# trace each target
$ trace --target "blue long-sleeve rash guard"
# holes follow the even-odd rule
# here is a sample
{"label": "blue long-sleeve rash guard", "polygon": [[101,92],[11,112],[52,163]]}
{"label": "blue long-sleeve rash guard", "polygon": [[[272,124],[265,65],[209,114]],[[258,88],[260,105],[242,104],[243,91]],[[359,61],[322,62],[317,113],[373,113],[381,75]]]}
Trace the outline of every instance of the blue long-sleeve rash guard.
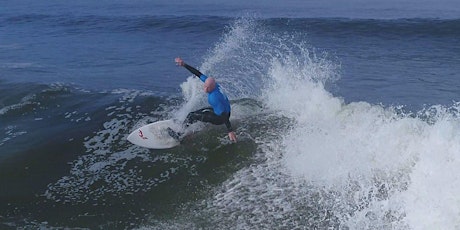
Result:
{"label": "blue long-sleeve rash guard", "polygon": [[[226,95],[221,91],[220,86],[220,85],[216,83],[216,86],[214,90],[208,93],[208,102],[212,107],[214,111],[215,114],[220,116],[223,112],[230,114],[231,110],[230,104],[228,99]],[[205,81],[208,77],[196,69],[189,65],[184,63],[184,67],[190,71],[192,73],[198,77],[199,77],[202,82],[206,82]]]}
{"label": "blue long-sleeve rash guard", "polygon": [[[220,85],[216,83],[215,89],[208,93],[208,102],[212,107],[214,111],[215,114],[220,116],[222,113],[227,112],[225,113],[230,113],[231,109],[229,101],[226,95],[221,91],[220,86]],[[206,82],[207,76],[203,74],[202,73],[199,77],[202,82]]]}

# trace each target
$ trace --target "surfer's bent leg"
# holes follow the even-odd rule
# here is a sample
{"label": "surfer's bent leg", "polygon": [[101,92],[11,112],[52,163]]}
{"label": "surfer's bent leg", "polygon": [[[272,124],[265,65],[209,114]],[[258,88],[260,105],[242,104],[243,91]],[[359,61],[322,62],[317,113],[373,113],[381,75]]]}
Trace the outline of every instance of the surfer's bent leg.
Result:
{"label": "surfer's bent leg", "polygon": [[[190,125],[199,121],[205,122],[209,122],[213,123],[211,121],[215,120],[215,116],[214,111],[210,106],[209,108],[205,108],[194,111],[189,113],[183,123],[183,128],[187,128]],[[168,132],[170,136],[171,136],[177,140],[180,140],[184,133],[175,131],[170,128],[168,128]]]}
{"label": "surfer's bent leg", "polygon": [[[213,109],[211,108],[205,108],[196,111],[190,112],[187,116],[183,124],[185,128],[194,123],[198,121],[211,123],[215,125],[218,125],[225,124],[229,133],[233,131],[231,125],[230,120],[229,122],[230,113],[224,113],[220,116],[219,116],[215,114]],[[168,131],[169,135],[179,141],[181,140],[183,133],[175,131],[168,127]]]}
{"label": "surfer's bent leg", "polygon": [[209,118],[214,114],[214,112],[212,108],[204,108],[196,111],[190,112],[187,116],[184,122],[184,126],[187,127],[190,125],[199,121],[205,122],[209,122]]}
{"label": "surfer's bent leg", "polygon": [[205,108],[189,113],[188,115],[184,122],[184,126],[187,127],[191,124],[192,124],[198,121],[211,123],[215,125],[219,125],[224,124],[226,125],[228,130],[231,131],[231,125],[229,121],[229,117],[230,115],[229,113],[225,113],[220,116],[219,116],[215,114],[213,109],[211,108]]}

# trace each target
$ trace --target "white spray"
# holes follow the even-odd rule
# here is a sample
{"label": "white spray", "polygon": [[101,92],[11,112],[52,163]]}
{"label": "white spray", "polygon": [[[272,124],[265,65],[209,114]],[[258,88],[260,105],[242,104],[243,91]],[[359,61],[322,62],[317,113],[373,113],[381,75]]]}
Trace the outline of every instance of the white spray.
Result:
{"label": "white spray", "polygon": [[358,229],[457,229],[460,225],[460,173],[460,146],[458,105],[448,108],[437,107],[426,111],[437,111],[427,116],[402,114],[397,108],[374,105],[364,102],[346,103],[325,90],[324,85],[337,79],[337,65],[328,61],[326,53],[319,56],[297,35],[279,35],[265,31],[261,25],[253,20],[241,20],[236,22],[204,64],[205,69],[225,77],[230,65],[240,67],[241,74],[251,73],[242,81],[232,81],[230,76],[223,79],[236,94],[231,96],[257,98],[275,113],[294,120],[293,127],[280,134],[282,141],[258,139],[265,162],[243,170],[223,185],[222,194],[216,194],[215,199],[208,201],[208,208],[215,216],[224,215],[230,208],[237,215],[251,213],[259,215],[234,220],[239,228],[249,228],[256,226],[295,226],[304,210],[293,203],[308,203],[312,196],[311,188],[318,193],[334,195],[323,196],[319,204],[328,204],[339,227]]}

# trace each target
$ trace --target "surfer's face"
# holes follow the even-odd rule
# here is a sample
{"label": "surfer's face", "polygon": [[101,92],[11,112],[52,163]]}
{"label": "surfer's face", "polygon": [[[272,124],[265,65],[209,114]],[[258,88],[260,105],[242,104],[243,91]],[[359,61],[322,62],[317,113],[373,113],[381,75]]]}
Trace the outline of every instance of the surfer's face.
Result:
{"label": "surfer's face", "polygon": [[206,85],[204,85],[204,91],[207,93],[211,92],[213,90],[210,90],[210,87]]}
{"label": "surfer's face", "polygon": [[210,78],[207,78],[204,84],[204,90],[207,94],[208,93],[214,90],[216,82],[215,84],[215,82],[214,78],[208,77]]}

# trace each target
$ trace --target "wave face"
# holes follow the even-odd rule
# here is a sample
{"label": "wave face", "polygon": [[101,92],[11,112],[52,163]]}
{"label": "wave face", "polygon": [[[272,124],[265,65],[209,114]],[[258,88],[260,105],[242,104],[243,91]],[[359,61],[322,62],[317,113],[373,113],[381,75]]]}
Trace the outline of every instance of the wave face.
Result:
{"label": "wave face", "polygon": [[[154,219],[146,228],[175,228],[180,227],[199,228],[205,226],[220,228],[236,227],[242,229],[251,229],[256,227],[273,229],[296,228],[372,229],[428,229],[432,228],[457,229],[459,208],[456,196],[460,190],[460,179],[458,173],[460,145],[459,128],[459,105],[455,103],[450,106],[432,106],[413,113],[407,113],[399,107],[389,107],[362,102],[345,103],[343,99],[332,95],[324,87],[338,80],[337,66],[324,55],[315,53],[307,44],[297,42],[295,35],[278,34],[266,31],[258,22],[251,20],[238,20],[215,47],[202,65],[203,69],[224,77],[225,85],[241,95],[257,97],[271,115],[267,117],[261,116],[261,120],[271,121],[269,127],[257,133],[255,140],[258,147],[254,154],[255,163],[239,170],[217,187],[202,201],[185,205],[176,219],[163,221]],[[228,66],[242,66],[242,72],[251,71],[251,78],[240,78],[236,80],[225,74]]]}

